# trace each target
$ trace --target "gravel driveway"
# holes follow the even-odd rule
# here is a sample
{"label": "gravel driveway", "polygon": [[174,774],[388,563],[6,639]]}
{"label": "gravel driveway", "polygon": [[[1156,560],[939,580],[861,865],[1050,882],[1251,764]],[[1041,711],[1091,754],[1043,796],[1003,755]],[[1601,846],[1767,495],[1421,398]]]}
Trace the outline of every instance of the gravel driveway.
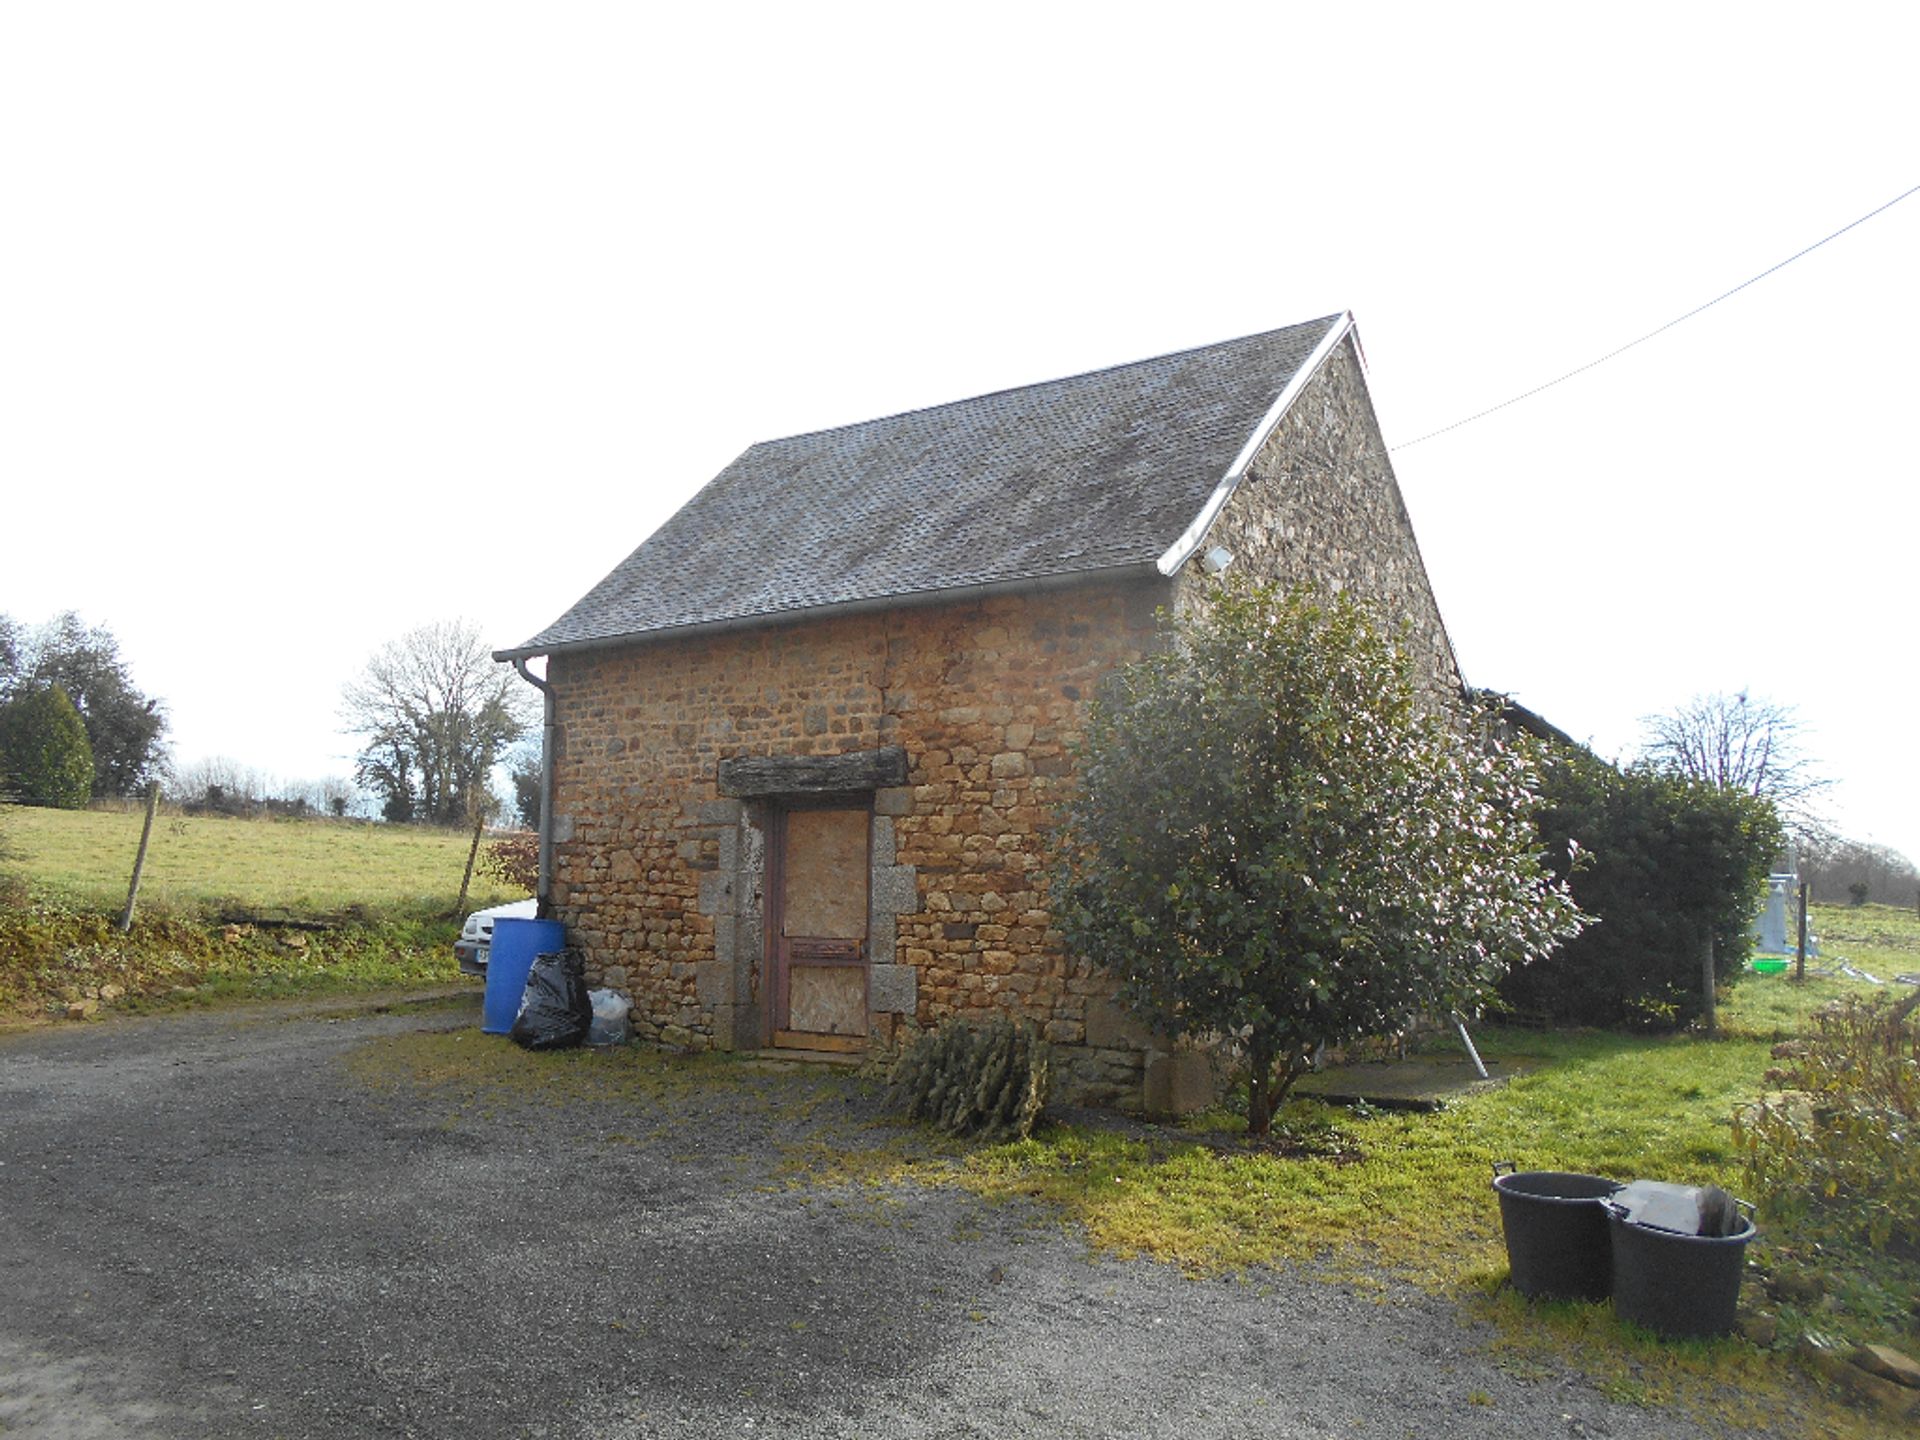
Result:
{"label": "gravel driveway", "polygon": [[9,1436],[1013,1436],[1670,1437],[1700,1434],[1671,1413],[1612,1403],[1575,1376],[1500,1369],[1479,1330],[1443,1300],[1392,1291],[1388,1301],[1286,1271],[1198,1282],[1165,1265],[1095,1258],[1051,1216],[942,1189],[797,1186],[778,1167],[783,1144],[844,1134],[870,1117],[873,1098],[854,1082],[810,1072],[735,1067],[725,1083],[682,1086],[665,1101],[519,1099],[479,1110],[447,1090],[377,1084],[350,1058],[389,1037],[462,1028],[480,1046],[477,999],[411,1013],[301,1007],[117,1021],[0,1036],[0,1433]]}

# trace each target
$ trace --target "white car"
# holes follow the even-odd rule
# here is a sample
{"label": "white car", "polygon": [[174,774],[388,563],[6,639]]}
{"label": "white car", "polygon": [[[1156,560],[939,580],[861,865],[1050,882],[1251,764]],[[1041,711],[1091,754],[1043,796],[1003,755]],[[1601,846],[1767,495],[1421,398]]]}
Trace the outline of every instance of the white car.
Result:
{"label": "white car", "polygon": [[477,911],[468,916],[453,949],[461,971],[471,974],[484,976],[487,970],[494,922],[502,918],[536,918],[536,899],[529,898]]}

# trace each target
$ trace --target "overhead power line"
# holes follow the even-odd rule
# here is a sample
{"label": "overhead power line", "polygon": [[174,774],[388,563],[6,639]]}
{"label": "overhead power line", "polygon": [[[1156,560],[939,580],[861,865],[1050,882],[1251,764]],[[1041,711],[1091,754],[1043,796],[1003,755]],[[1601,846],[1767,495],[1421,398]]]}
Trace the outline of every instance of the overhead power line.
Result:
{"label": "overhead power line", "polygon": [[1576,368],[1513,397],[1416,438],[1389,448],[1397,452],[1457,429],[1517,404],[1589,371],[1660,335],[1746,289],[1872,219],[1920,191],[1920,185],[1916,185],[1837,230],[1719,295],[1648,332]]}

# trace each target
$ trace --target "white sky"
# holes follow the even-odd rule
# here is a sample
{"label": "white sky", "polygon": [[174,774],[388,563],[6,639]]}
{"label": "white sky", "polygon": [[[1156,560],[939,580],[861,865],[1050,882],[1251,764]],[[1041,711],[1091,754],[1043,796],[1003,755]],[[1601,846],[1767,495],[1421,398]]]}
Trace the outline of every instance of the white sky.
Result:
{"label": "white sky", "polygon": [[[749,443],[1168,352],[1352,308],[1388,441],[1407,441],[1590,360],[1737,284],[1920,182],[1920,12],[1906,6],[1066,6],[181,4],[10,5],[0,20],[0,610],[31,623],[69,607],[115,631],[138,686],[169,701],[178,759],[223,755],[286,779],[347,773],[354,743],[337,729],[338,692],[380,643],[430,620],[470,615],[503,647],[545,626]],[[1396,455],[1399,476],[1462,667],[1614,756],[1632,748],[1641,715],[1739,687],[1797,706],[1847,832],[1920,856],[1920,771],[1913,750],[1920,195],[1713,310],[1550,394]]]}

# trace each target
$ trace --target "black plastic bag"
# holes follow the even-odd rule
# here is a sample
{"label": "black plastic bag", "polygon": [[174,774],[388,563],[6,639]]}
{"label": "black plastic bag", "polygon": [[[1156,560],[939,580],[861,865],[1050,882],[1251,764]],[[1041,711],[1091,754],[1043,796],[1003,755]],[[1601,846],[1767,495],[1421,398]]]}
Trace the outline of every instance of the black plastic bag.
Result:
{"label": "black plastic bag", "polygon": [[567,953],[537,955],[531,968],[520,1009],[508,1037],[523,1048],[534,1051],[561,1049],[580,1045],[586,1037],[593,1016],[580,957]]}

